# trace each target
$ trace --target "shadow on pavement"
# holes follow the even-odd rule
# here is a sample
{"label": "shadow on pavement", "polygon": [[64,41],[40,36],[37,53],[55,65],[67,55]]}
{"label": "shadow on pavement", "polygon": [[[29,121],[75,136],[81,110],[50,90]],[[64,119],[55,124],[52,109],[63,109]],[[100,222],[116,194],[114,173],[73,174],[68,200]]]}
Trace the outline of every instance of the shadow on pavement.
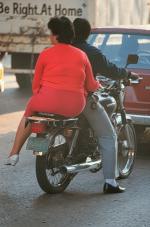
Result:
{"label": "shadow on pavement", "polygon": [[21,90],[18,88],[8,88],[7,90],[0,94],[0,114],[2,114],[14,112],[21,111],[25,109],[26,104],[31,96],[32,95],[31,90]]}
{"label": "shadow on pavement", "polygon": [[141,143],[137,145],[139,146],[138,147],[137,158],[148,159],[150,159],[150,143]]}

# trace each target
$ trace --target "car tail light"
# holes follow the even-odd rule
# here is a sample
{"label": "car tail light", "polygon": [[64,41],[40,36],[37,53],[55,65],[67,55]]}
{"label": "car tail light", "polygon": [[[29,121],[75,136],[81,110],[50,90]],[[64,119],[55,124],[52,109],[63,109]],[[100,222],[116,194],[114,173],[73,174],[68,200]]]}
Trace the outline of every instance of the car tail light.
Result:
{"label": "car tail light", "polygon": [[31,131],[34,133],[45,133],[47,130],[47,125],[46,124],[34,122],[34,123],[31,124]]}

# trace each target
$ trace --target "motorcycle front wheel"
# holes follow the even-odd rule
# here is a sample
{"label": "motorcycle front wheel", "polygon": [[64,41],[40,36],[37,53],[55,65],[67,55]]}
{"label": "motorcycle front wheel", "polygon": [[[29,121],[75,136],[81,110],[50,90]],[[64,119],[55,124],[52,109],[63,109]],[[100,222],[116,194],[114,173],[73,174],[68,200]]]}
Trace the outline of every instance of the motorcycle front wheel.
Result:
{"label": "motorcycle front wheel", "polygon": [[119,125],[118,128],[119,128],[118,133],[118,163],[119,177],[120,179],[124,179],[128,177],[131,173],[133,169],[134,164],[137,151],[136,135],[135,132],[134,127],[130,121],[129,121],[125,124],[127,125]]}
{"label": "motorcycle front wheel", "polygon": [[54,145],[50,150],[48,154],[43,156],[36,156],[36,174],[37,180],[39,185],[43,191],[49,194],[60,193],[64,191],[72,179],[72,174],[69,174],[63,171],[61,167],[63,164],[65,157],[68,152],[68,146],[65,140],[65,137],[61,134],[56,134],[54,138]]}

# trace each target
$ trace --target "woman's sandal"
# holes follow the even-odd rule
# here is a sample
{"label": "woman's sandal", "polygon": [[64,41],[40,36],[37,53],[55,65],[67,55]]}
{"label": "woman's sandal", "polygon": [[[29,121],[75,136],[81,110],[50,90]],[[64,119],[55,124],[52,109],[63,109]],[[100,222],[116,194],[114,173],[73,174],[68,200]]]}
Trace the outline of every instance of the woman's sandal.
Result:
{"label": "woman's sandal", "polygon": [[19,154],[14,154],[16,155],[13,155],[7,158],[5,165],[10,165],[15,166],[19,160]]}

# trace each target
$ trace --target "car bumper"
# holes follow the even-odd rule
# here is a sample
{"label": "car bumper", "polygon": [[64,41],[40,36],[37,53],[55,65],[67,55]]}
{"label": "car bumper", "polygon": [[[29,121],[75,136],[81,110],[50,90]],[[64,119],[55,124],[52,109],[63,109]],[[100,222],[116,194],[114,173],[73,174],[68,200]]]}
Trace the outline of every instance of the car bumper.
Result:
{"label": "car bumper", "polygon": [[133,124],[141,125],[148,126],[150,125],[150,115],[138,115],[132,114],[128,114],[126,115],[130,116],[133,122]]}

